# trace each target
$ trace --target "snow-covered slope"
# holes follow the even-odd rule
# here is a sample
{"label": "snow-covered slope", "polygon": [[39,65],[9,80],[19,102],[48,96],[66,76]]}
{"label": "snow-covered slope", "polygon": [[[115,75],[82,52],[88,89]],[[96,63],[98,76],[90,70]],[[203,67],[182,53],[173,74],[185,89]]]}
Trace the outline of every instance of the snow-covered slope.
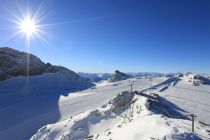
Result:
{"label": "snow-covered slope", "polygon": [[24,100],[27,98],[31,98],[31,96],[47,96],[66,95],[70,92],[83,90],[91,87],[95,85],[94,84],[85,80],[81,79],[74,79],[74,78],[70,73],[62,72],[59,72],[55,73],[47,73],[40,75],[27,77],[23,76],[21,76],[14,78],[8,80],[0,81],[0,109],[4,107],[9,106],[13,104]]}
{"label": "snow-covered slope", "polygon": [[52,140],[56,139],[69,140],[81,140],[85,139],[92,140],[98,139],[99,140],[137,140],[162,139],[166,140],[174,139],[194,139],[198,140],[204,138],[209,138],[209,132],[207,131],[210,127],[204,126],[196,122],[197,130],[198,135],[191,132],[190,120],[186,117],[177,112],[175,107],[171,107],[170,105],[166,106],[164,99],[151,100],[147,97],[124,91],[115,98],[109,101],[109,102],[94,110],[89,110],[76,115],[72,116],[67,119],[54,124],[50,124],[43,127],[34,135],[31,138],[31,140]]}
{"label": "snow-covered slope", "polygon": [[[176,76],[167,78],[162,82],[151,87],[145,90],[144,92],[148,94],[151,93],[156,93],[164,97],[168,100],[172,102],[181,108],[187,111],[196,115],[198,115],[196,119],[200,121],[205,123],[210,124],[210,102],[209,104],[210,96],[210,85],[206,84],[202,84],[202,81],[198,80],[199,84],[194,85],[193,82],[187,80],[185,79],[189,76],[183,75],[183,77]],[[201,75],[197,75],[197,76],[202,77]]]}
{"label": "snow-covered slope", "polygon": [[46,64],[37,57],[31,54],[25,52],[21,52],[8,47],[0,48],[0,104],[0,108],[7,106],[22,100],[30,96],[34,96],[36,94],[48,94],[49,92],[55,94],[64,93],[63,89],[67,93],[73,91],[84,90],[95,85],[89,81],[91,80],[81,77],[74,72],[64,67],[59,66],[55,66],[48,63]]}
{"label": "snow-covered slope", "polygon": [[133,76],[123,73],[118,70],[116,70],[112,77],[111,77],[107,80],[110,82],[115,82],[128,79],[133,77]]}
{"label": "snow-covered slope", "polygon": [[[71,116],[90,109],[93,109],[104,104],[114,97],[118,94],[125,90],[130,90],[130,80],[119,81],[119,82],[104,84],[100,86],[90,88],[90,89],[79,92],[72,93],[67,96],[66,90],[61,90],[57,89],[56,92],[53,92],[53,89],[46,91],[48,92],[43,91],[42,93],[49,93],[47,94],[39,94],[39,96],[30,96],[30,98],[24,99],[17,103],[0,109],[0,140],[12,140],[16,139],[25,140],[29,139],[36,131],[44,125],[67,119]],[[144,79],[132,79],[133,83],[133,90],[137,90],[141,91],[150,87],[154,84],[161,82],[164,79],[161,77],[151,79],[148,78]],[[3,93],[8,97],[8,99],[12,98],[17,92],[13,90],[10,92],[5,89],[2,89]],[[38,89],[33,91],[40,93],[42,89]]]}
{"label": "snow-covered slope", "polygon": [[[29,137],[30,134],[38,128],[49,122],[56,121],[60,116],[58,105],[58,101],[61,95],[67,96],[69,92],[79,91],[95,86],[89,79],[81,77],[74,72],[66,68],[59,66],[54,66],[48,63],[46,64],[37,57],[31,54],[30,54],[5,47],[6,48],[0,48],[0,113],[0,140],[15,139],[24,139],[24,137]],[[35,123],[35,120],[44,113],[48,112],[54,110],[54,116],[49,116],[46,118],[41,119]],[[23,132],[27,131],[29,133],[22,133],[24,134],[17,133],[13,135],[8,135],[13,131],[18,131],[13,128],[11,132],[11,127],[16,127],[16,126],[20,127]],[[23,129],[20,124],[28,121],[33,119],[33,123],[30,123],[30,125]],[[5,135],[2,131],[5,131],[10,132]],[[29,69],[28,66],[28,61],[29,63]],[[17,136],[22,135],[19,137]]]}
{"label": "snow-covered slope", "polygon": [[183,80],[182,80],[176,84],[176,86],[171,87],[164,91],[160,93],[160,94],[181,108],[182,108],[188,111],[189,112],[197,115],[197,120],[210,124],[210,102],[209,104],[210,96],[210,86],[208,85],[204,85],[194,86]]}
{"label": "snow-covered slope", "polygon": [[[96,114],[102,114],[106,109],[110,111],[112,105],[108,103],[120,93],[127,90],[130,91],[131,89],[130,83],[133,82],[132,90],[140,91],[146,94],[156,93],[160,95],[166,105],[172,106],[172,110],[175,110],[185,115],[193,113],[196,115],[195,132],[199,134],[202,139],[209,139],[209,128],[204,123],[210,124],[209,102],[210,96],[209,97],[210,86],[201,84],[202,85],[195,86],[185,80],[184,77],[179,76],[171,77],[157,77],[133,78],[112,83],[106,82],[100,83],[96,86],[83,91],[72,93],[66,96],[61,96],[61,94],[43,94],[37,98],[33,97],[29,100],[25,100],[16,104],[0,109],[0,140],[11,140],[16,139],[27,140],[34,134],[36,134],[33,138],[43,137],[52,136],[51,138],[62,136],[74,132],[75,138],[80,131],[85,136],[89,136],[95,138],[99,135],[103,139],[111,138],[115,139],[123,134],[122,138],[134,139],[138,137],[147,139],[150,136],[154,136],[154,138],[170,139],[172,137],[181,137],[182,139],[194,137],[196,140],[196,136],[190,134],[191,128],[191,122],[185,119],[181,120],[176,117],[167,116],[167,112],[161,111],[161,108],[154,106],[151,109],[145,108],[145,112],[149,112],[149,114],[140,113],[140,115],[136,114],[137,118],[130,122],[127,121],[120,129],[118,126],[122,121],[122,117],[111,118],[107,119],[99,119],[101,122],[92,124],[92,121],[88,121],[91,117],[95,118],[95,114],[91,115],[91,112],[97,112]],[[139,100],[139,105],[147,104],[147,100],[142,97]],[[130,109],[128,108],[122,112],[127,115]],[[105,133],[103,130],[110,128],[111,126],[111,135],[109,129]],[[82,122],[81,125],[77,123],[75,125],[74,118],[76,122]],[[86,129],[82,129],[76,126],[80,126]],[[101,107],[106,104],[107,108]],[[202,124],[197,121],[204,122]],[[156,131],[159,132],[156,136]],[[160,132],[164,135],[159,135]],[[38,128],[41,130],[37,132]],[[47,124],[53,124],[51,125],[45,125]]]}

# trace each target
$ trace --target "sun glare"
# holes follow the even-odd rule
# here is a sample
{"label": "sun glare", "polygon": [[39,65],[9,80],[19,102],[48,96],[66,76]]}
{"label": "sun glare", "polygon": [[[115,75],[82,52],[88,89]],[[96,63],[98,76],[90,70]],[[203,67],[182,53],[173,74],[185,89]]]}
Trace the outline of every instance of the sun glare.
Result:
{"label": "sun glare", "polygon": [[51,46],[50,42],[46,39],[51,36],[51,34],[47,32],[47,27],[55,25],[56,24],[44,24],[44,19],[46,18],[46,14],[49,12],[44,9],[49,9],[42,6],[46,4],[45,3],[44,1],[40,3],[36,8],[35,6],[33,10],[28,7],[23,5],[21,2],[17,1],[16,0],[17,7],[15,11],[8,9],[6,9],[8,13],[10,16],[2,18],[7,21],[13,23],[11,24],[12,30],[13,28],[15,32],[8,38],[11,39],[11,40],[17,37],[24,37],[25,40],[28,44],[29,47],[31,41],[41,41],[45,43],[50,46]]}
{"label": "sun glare", "polygon": [[23,20],[20,24],[20,28],[21,32],[22,32],[28,37],[29,37],[36,33],[37,32],[37,28],[35,22],[34,21],[30,19],[25,19],[27,20]]}

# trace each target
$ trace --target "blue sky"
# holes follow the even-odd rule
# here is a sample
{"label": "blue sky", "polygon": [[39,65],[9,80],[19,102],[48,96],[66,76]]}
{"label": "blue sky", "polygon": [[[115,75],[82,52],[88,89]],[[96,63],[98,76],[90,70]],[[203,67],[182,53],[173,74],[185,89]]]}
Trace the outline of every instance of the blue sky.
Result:
{"label": "blue sky", "polygon": [[115,0],[30,0],[0,0],[0,10],[1,14],[0,21],[0,47],[7,46],[23,51],[27,51],[26,43],[26,38],[22,35],[12,38],[11,36],[17,32],[16,25],[7,20],[15,20],[11,13],[13,13],[18,17],[22,17],[18,8],[18,4],[24,12],[33,15],[41,4],[39,14],[42,18],[38,24],[46,25],[39,29],[48,33],[44,35],[45,41],[34,36],[31,40],[30,45],[30,52],[41,58],[45,62],[49,62],[53,64],[65,66],[74,71],[93,72],[112,72],[116,69],[127,72],[139,72],[143,71],[154,72],[185,72],[190,71],[204,73],[210,73],[210,1],[206,0]]}

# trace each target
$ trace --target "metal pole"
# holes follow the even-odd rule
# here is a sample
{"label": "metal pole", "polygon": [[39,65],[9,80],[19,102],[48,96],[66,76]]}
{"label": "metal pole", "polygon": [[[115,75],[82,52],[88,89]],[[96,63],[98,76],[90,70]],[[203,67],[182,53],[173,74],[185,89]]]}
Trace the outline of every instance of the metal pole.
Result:
{"label": "metal pole", "polygon": [[192,131],[194,134],[194,121],[195,119],[193,118],[197,117],[193,114],[191,114],[192,120]]}
{"label": "metal pole", "polygon": [[131,93],[132,91],[132,81],[131,83]]}

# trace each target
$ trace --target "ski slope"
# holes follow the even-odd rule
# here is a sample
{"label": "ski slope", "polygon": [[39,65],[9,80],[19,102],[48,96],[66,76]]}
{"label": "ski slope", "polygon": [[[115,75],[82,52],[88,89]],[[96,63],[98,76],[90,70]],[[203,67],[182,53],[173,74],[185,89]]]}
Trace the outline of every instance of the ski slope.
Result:
{"label": "ski slope", "polygon": [[[66,93],[62,95],[60,94],[56,94],[53,91],[59,92],[59,89],[50,89],[50,90],[34,89],[37,92],[42,94],[34,95],[28,98],[17,103],[0,109],[0,140],[12,140],[16,139],[25,140],[29,139],[38,129],[47,124],[55,123],[55,122],[64,120],[75,114],[91,109],[95,108],[105,103],[116,96],[118,94],[126,90],[130,90],[130,82],[134,83],[133,84],[133,90],[138,90],[140,91],[148,88],[163,81],[164,79],[162,76],[157,78],[148,78],[138,79],[134,78],[134,79],[117,82],[111,84],[93,87],[87,90],[82,91],[69,94]],[[5,90],[4,96],[7,94]]]}

